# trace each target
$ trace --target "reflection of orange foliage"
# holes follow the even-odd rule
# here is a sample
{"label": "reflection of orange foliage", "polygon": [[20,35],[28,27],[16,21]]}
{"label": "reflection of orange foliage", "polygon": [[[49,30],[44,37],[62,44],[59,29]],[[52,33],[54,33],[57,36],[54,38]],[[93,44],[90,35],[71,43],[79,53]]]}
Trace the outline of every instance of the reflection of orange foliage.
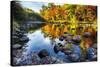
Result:
{"label": "reflection of orange foliage", "polygon": [[85,44],[87,48],[93,45],[93,42],[91,38],[87,38],[83,41],[85,41]]}
{"label": "reflection of orange foliage", "polygon": [[60,31],[59,28],[56,28],[55,34],[56,32],[55,36],[58,37],[60,35]]}
{"label": "reflection of orange foliage", "polygon": [[49,24],[43,27],[43,31],[48,34],[54,38],[58,37],[62,35],[63,35],[64,32],[68,32],[67,27],[65,25],[64,28],[61,29],[60,27],[56,27],[56,25],[54,24],[51,25]]}
{"label": "reflection of orange foliage", "polygon": [[55,33],[56,29],[55,25],[52,25],[51,30],[52,28],[51,32],[51,36],[55,38]]}
{"label": "reflection of orange foliage", "polygon": [[84,54],[86,54],[86,52],[89,47],[93,46],[93,40],[90,38],[87,38],[83,39],[80,45],[80,46],[82,49]]}
{"label": "reflection of orange foliage", "polygon": [[43,27],[43,28],[46,33],[50,33],[51,30],[50,25],[47,25]]}
{"label": "reflection of orange foliage", "polygon": [[80,47],[81,45],[81,49],[82,47],[84,51],[85,50],[91,46],[93,46],[93,42],[95,41],[93,41],[96,37],[96,32],[93,28],[89,27],[88,27],[83,31],[86,32],[90,32],[92,35],[90,37],[83,39],[83,42],[82,40]]}
{"label": "reflection of orange foliage", "polygon": [[68,32],[67,27],[66,25],[64,28],[64,31],[62,32]]}
{"label": "reflection of orange foliage", "polygon": [[94,44],[93,43],[93,42],[91,38],[85,38],[84,41],[83,39],[80,45],[80,46],[82,49],[84,55],[86,55],[87,49]]}
{"label": "reflection of orange foliage", "polygon": [[95,38],[96,36],[96,32],[94,28],[90,27],[89,29],[89,27],[85,29],[84,32],[89,32],[93,35],[91,36]]}

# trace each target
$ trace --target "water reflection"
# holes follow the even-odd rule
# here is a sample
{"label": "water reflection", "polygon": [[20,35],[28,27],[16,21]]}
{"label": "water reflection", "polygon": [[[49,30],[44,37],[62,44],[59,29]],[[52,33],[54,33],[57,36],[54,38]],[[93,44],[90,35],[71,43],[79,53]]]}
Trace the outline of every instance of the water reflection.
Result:
{"label": "water reflection", "polygon": [[49,37],[44,37],[44,32],[43,34],[40,28],[39,30],[38,30],[33,33],[28,33],[27,36],[29,37],[30,41],[26,44],[29,46],[25,49],[27,49],[27,53],[34,52],[38,53],[43,49],[45,49],[49,52],[50,56],[58,58],[64,60],[66,57],[64,53],[60,52],[57,54],[55,53],[53,49],[54,45],[52,45],[51,40]]}
{"label": "water reflection", "polygon": [[[38,54],[40,51],[44,49],[47,50],[47,51],[51,57],[54,57],[60,60],[61,61],[63,61],[63,64],[65,62],[69,63],[67,62],[73,62],[74,60],[76,61],[80,61],[81,59],[78,60],[76,59],[81,57],[81,55],[80,54],[83,53],[82,55],[84,55],[84,57],[82,56],[83,58],[82,59],[82,61],[86,61],[85,60],[84,58],[85,58],[85,52],[88,52],[85,50],[90,49],[90,47],[86,48],[86,47],[88,43],[88,46],[91,45],[90,42],[92,43],[92,38],[95,37],[96,40],[96,31],[94,31],[94,29],[90,27],[86,28],[83,30],[85,32],[80,31],[82,32],[80,33],[79,32],[77,29],[76,31],[78,31],[78,34],[75,33],[75,32],[74,30],[72,35],[72,31],[70,32],[66,26],[60,26],[62,27],[58,26],[58,27],[54,25],[50,26],[52,25],[47,25],[43,27],[42,28],[35,31],[27,34],[27,35],[30,40],[27,44],[28,47],[26,48],[27,50],[28,51],[24,53],[29,53],[34,52]],[[60,45],[64,47],[55,48],[58,50],[57,54],[54,48],[55,44],[58,45],[59,43],[63,45]],[[84,36],[83,36],[84,38],[85,39],[81,40],[82,38],[82,36],[83,34],[87,36],[88,36],[90,35],[86,34],[87,32],[91,34],[91,38],[89,37],[88,38]],[[91,40],[91,41],[86,40],[89,39]],[[70,49],[68,53],[68,50],[67,49]],[[87,44],[83,44],[83,43],[87,43]],[[82,47],[83,52],[81,50]],[[94,43],[92,45],[96,42],[93,41]],[[82,33],[82,35],[79,35],[80,34],[81,34]],[[70,55],[68,55],[69,52]],[[68,30],[68,34],[67,32]],[[86,42],[87,41],[89,42]],[[88,53],[89,55],[89,52]],[[86,56],[87,58],[87,55]]]}

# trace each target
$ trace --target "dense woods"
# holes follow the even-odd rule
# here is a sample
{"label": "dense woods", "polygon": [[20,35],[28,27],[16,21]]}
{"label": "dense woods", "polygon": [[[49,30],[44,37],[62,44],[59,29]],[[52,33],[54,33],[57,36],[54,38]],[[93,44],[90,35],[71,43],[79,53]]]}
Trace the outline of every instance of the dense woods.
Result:
{"label": "dense woods", "polygon": [[[87,31],[91,31],[88,29],[95,30],[96,32],[97,28],[97,25],[96,27],[97,21],[97,8],[96,6],[86,5],[74,5],[66,4],[60,5],[56,5],[53,3],[48,3],[48,4],[47,6],[43,5],[41,10],[40,11],[40,15],[48,21],[47,23],[49,24],[42,29],[46,31],[45,32],[50,34],[54,37],[61,36],[61,34],[65,32],[69,32],[73,34],[81,34],[87,30]],[[56,33],[54,32],[55,30],[56,32]]]}
{"label": "dense woods", "polygon": [[[97,15],[96,11],[97,13],[97,7],[96,6],[86,5],[88,6],[82,5],[72,5],[68,4],[60,5],[56,5],[53,3],[49,3],[48,6],[43,5],[42,8],[42,10],[40,10],[41,15],[47,20],[49,21],[56,22],[54,21],[62,22],[60,21],[71,22],[69,23],[74,22],[71,20],[73,20],[77,22],[77,21],[82,22],[86,21],[87,22],[92,22],[96,20],[98,18],[96,17]],[[92,19],[91,17],[92,15]]]}

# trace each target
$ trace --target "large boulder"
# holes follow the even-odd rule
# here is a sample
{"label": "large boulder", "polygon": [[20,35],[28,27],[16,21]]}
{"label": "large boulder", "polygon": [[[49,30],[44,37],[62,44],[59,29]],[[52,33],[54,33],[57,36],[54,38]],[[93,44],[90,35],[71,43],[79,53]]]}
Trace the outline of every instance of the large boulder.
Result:
{"label": "large boulder", "polygon": [[49,56],[49,54],[47,50],[45,49],[41,50],[38,54],[38,56],[41,58],[48,56]]}
{"label": "large boulder", "polygon": [[60,51],[60,47],[57,45],[55,45],[54,48],[53,48],[55,53],[58,53]]}

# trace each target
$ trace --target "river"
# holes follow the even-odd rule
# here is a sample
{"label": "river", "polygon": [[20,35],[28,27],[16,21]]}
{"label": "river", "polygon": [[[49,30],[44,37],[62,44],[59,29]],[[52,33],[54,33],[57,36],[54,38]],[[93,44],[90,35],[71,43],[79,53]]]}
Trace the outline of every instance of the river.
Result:
{"label": "river", "polygon": [[44,32],[43,34],[40,28],[39,30],[38,30],[33,33],[28,33],[27,36],[28,36],[30,40],[27,44],[28,47],[26,47],[27,51],[26,50],[27,53],[34,52],[38,53],[43,49],[45,49],[49,52],[50,56],[55,57],[58,59],[62,60],[65,61],[63,60],[68,61],[64,59],[66,59],[66,55],[64,53],[60,52],[59,52],[56,54],[53,49],[54,45],[53,46],[49,37],[44,37]]}

